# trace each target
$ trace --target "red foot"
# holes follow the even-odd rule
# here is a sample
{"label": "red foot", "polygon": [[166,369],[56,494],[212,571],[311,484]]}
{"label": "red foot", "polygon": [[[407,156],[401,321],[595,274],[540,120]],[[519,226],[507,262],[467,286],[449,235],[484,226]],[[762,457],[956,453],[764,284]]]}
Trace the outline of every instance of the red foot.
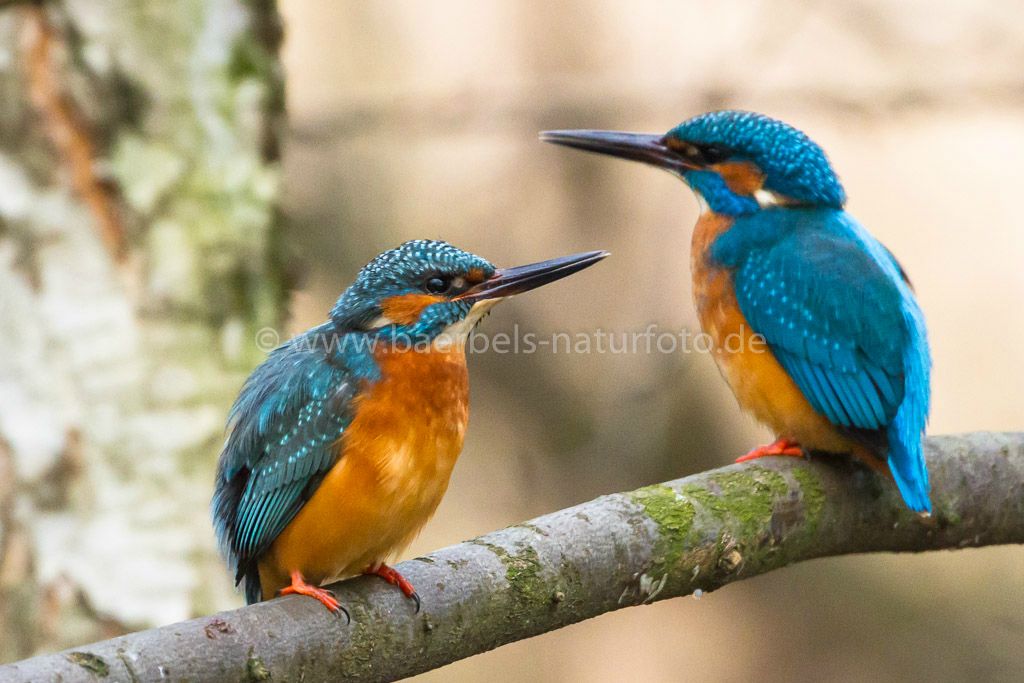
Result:
{"label": "red foot", "polygon": [[291,585],[280,590],[279,594],[283,596],[291,594],[295,594],[307,596],[317,600],[322,604],[333,614],[337,615],[343,613],[348,621],[351,621],[348,611],[343,607],[339,603],[331,591],[317,587],[307,583],[299,570],[291,573]]}
{"label": "red foot", "polygon": [[381,577],[389,583],[400,588],[406,598],[410,598],[414,600],[417,614],[420,610],[421,604],[420,598],[413,585],[396,570],[383,563],[375,567],[368,568],[364,573],[370,575],[375,575]]}
{"label": "red foot", "polygon": [[786,438],[780,438],[773,443],[758,447],[752,450],[748,453],[736,459],[737,464],[768,456],[792,456],[801,457],[804,455],[804,451],[796,441]]}

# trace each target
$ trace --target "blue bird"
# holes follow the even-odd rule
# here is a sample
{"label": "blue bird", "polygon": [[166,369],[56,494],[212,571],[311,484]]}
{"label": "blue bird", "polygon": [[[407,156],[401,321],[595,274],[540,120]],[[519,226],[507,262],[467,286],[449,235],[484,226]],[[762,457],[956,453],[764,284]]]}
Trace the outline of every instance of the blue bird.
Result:
{"label": "blue bird", "polygon": [[890,473],[909,508],[930,513],[929,482],[921,445],[929,411],[930,358],[924,319],[908,278],[894,256],[843,209],[847,195],[821,147],[790,125],[757,113],[718,110],[689,119],[663,135],[584,130],[542,132],[543,141],[651,164],[680,177],[698,195],[702,210],[692,238],[691,266],[695,301],[702,329],[714,340],[714,357],[741,406],[775,431],[777,442],[753,450],[739,461],[770,455],[802,455],[805,450],[850,454],[878,470]]}
{"label": "blue bird", "polygon": [[433,513],[444,494],[461,448],[468,418],[468,379],[465,344],[476,324],[499,301],[576,273],[607,256],[606,252],[588,252],[514,268],[497,269],[485,259],[439,241],[414,240],[375,257],[337,301],[328,320],[281,345],[247,379],[229,415],[227,439],[220,456],[212,505],[214,528],[238,583],[244,581],[247,603],[293,593],[313,597],[334,613],[347,612],[321,583],[359,573],[375,574],[397,586],[420,606],[413,586],[385,562],[409,543]]}

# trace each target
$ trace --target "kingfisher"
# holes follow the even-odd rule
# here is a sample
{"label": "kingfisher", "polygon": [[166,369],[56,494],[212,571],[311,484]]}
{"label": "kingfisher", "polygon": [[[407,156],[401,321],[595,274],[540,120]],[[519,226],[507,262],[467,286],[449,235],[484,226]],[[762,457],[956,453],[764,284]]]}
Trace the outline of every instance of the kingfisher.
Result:
{"label": "kingfisher", "polygon": [[414,240],[380,254],[367,264],[336,302],[327,321],[278,346],[247,379],[229,414],[226,441],[219,459],[211,508],[216,535],[249,604],[283,594],[299,594],[315,598],[334,614],[348,613],[323,583],[362,573],[378,575],[401,590],[420,609],[420,599],[411,583],[385,562],[406,547],[435,511],[444,494],[462,445],[468,419],[468,377],[465,346],[472,330],[497,302],[585,269],[607,256],[607,252],[594,251],[501,270],[486,260],[442,241]]}
{"label": "kingfisher", "polygon": [[741,406],[773,430],[778,440],[737,459],[742,462],[765,456],[799,456],[811,451],[847,454],[892,477],[909,509],[930,514],[929,482],[921,445],[929,411],[931,364],[924,318],[907,275],[892,253],[845,211],[846,193],[825,152],[802,132],[785,123],[755,112],[713,111],[687,120],[662,135],[590,130],[570,130],[541,132],[541,140],[582,150],[638,161],[664,169],[683,180],[697,196],[702,209],[690,242],[693,292],[701,328],[712,338],[715,360]]}

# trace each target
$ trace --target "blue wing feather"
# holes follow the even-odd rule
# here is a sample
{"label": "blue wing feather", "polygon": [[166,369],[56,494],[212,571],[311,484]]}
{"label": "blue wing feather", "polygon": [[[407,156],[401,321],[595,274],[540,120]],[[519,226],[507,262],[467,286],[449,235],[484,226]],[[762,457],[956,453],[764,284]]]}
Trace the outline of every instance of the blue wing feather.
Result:
{"label": "blue wing feather", "polygon": [[899,291],[878,265],[857,243],[814,231],[794,231],[770,247],[754,253],[740,265],[735,274],[738,304],[753,328],[763,335],[783,366],[792,375],[816,409],[839,426],[881,430],[893,419],[903,398],[903,370],[900,349],[905,336]]}
{"label": "blue wing feather", "polygon": [[291,521],[339,457],[335,444],[353,418],[351,406],[358,382],[344,366],[328,355],[331,327],[325,324],[289,341],[271,353],[246,382],[228,417],[229,433],[219,460],[217,486],[212,505],[215,528],[222,547],[236,571],[236,582],[245,579],[247,601],[253,602],[261,599],[255,563]]}
{"label": "blue wing feather", "polygon": [[778,209],[741,219],[713,245],[712,256],[734,269],[734,281],[739,307],[754,330],[763,335],[774,354],[814,408],[838,426],[856,433],[877,434],[876,443],[888,444],[888,462],[904,498],[915,510],[929,510],[927,473],[921,451],[921,438],[927,418],[930,363],[923,316],[898,263],[888,251],[843,211],[812,209]]}

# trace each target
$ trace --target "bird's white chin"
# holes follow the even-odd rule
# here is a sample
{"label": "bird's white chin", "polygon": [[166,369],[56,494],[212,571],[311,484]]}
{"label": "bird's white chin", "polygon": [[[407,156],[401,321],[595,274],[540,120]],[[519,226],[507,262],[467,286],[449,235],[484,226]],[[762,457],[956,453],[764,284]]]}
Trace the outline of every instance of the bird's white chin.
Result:
{"label": "bird's white chin", "polygon": [[483,317],[498,303],[502,301],[505,297],[497,297],[476,302],[465,317],[459,321],[450,325],[435,337],[432,343],[432,347],[437,350],[448,350],[454,347],[464,346],[470,334]]}

